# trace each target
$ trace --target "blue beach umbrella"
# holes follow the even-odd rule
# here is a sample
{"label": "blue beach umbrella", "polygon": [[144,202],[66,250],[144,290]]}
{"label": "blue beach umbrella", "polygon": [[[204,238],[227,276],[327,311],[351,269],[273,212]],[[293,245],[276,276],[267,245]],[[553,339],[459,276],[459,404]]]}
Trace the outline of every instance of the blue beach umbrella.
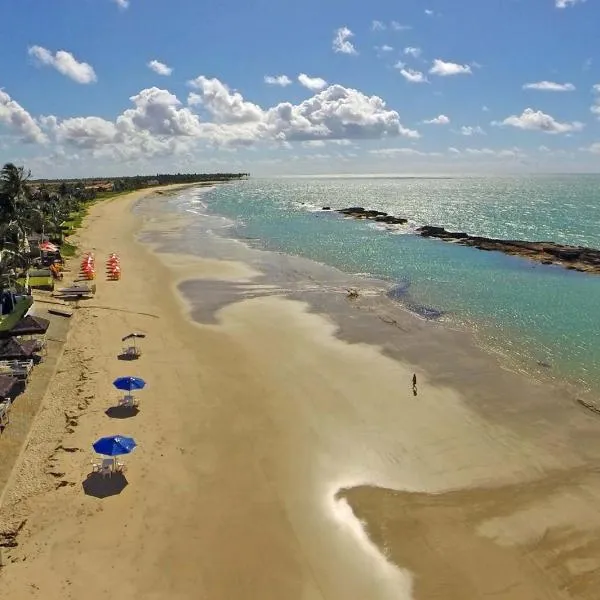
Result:
{"label": "blue beach umbrella", "polygon": [[142,379],[137,377],[129,376],[117,378],[112,384],[118,389],[131,392],[131,391],[143,389],[147,383]]}
{"label": "blue beach umbrella", "polygon": [[118,435],[107,437],[101,438],[94,443],[93,446],[94,451],[100,454],[108,456],[116,456],[130,453],[135,449],[136,445],[135,439]]}

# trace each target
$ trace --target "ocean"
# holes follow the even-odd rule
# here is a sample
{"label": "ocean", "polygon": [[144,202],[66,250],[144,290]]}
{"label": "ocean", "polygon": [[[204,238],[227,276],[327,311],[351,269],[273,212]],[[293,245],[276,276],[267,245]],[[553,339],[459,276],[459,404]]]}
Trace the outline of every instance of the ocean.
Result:
{"label": "ocean", "polygon": [[[181,194],[175,203],[181,210],[218,214],[232,220],[228,233],[255,247],[306,257],[347,272],[384,280],[389,284],[391,298],[423,317],[436,319],[448,326],[472,330],[481,344],[504,355],[513,365],[590,390],[600,390],[600,277],[534,263],[523,259],[418,237],[414,232],[419,225],[436,225],[470,234],[509,239],[540,240],[600,248],[600,175],[547,176],[482,178],[405,178],[357,177],[254,179]],[[408,225],[392,227],[343,218],[336,213],[321,210],[325,205],[335,209],[357,205],[408,218]]]}

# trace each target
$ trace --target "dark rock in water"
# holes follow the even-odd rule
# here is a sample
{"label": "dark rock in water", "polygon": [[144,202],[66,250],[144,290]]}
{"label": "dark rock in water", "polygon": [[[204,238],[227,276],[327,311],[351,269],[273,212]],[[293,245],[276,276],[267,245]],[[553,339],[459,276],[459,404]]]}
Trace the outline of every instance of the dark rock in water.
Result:
{"label": "dark rock in water", "polygon": [[427,319],[431,319],[431,320],[440,318],[444,314],[443,311],[438,310],[431,307],[423,306],[424,305],[409,304],[408,307],[411,311]]}
{"label": "dark rock in water", "polygon": [[361,207],[349,207],[351,208],[347,208],[338,210],[339,213],[344,214],[352,215],[360,213],[363,213],[365,209]]}
{"label": "dark rock in water", "polygon": [[410,285],[410,281],[402,281],[391,288],[387,293],[387,297],[393,300],[399,300],[403,298],[408,292]]}
{"label": "dark rock in water", "polygon": [[337,211],[341,214],[358,219],[367,219],[388,224],[403,224],[407,222],[407,219],[390,215],[385,212],[374,210],[367,210],[361,207],[348,207],[350,208],[341,209]]}
{"label": "dark rock in water", "polygon": [[388,224],[404,224],[408,221],[406,218],[396,217],[389,215],[383,216],[378,216],[373,219],[377,222],[380,222]]}
{"label": "dark rock in water", "polygon": [[[438,226],[424,225],[417,230],[422,237],[433,237],[445,241],[473,247],[487,251],[499,251],[509,255],[520,256],[545,265],[560,265],[570,270],[600,274],[600,250],[582,247],[569,246],[547,241],[533,242],[518,240],[504,240],[479,236],[472,236],[464,232],[452,232]],[[366,219],[381,223],[393,225],[401,225],[407,223],[407,219],[390,215],[381,211],[367,210],[362,207],[350,207],[335,211],[341,214],[357,219]],[[323,210],[329,210],[328,206]]]}
{"label": "dark rock in water", "polygon": [[600,274],[600,250],[582,247],[569,246],[547,241],[533,242],[518,240],[505,240],[475,236],[462,232],[449,232],[442,227],[432,226],[423,226],[417,230],[422,237],[433,237],[443,240],[477,248],[486,251],[499,251],[509,255],[514,255],[523,257],[545,265],[560,265],[568,269],[577,271]]}
{"label": "dark rock in water", "polygon": [[423,237],[428,237],[432,236],[441,238],[446,237],[452,235],[448,232],[442,227],[432,226],[427,225],[422,227],[417,230]]}
{"label": "dark rock in water", "polygon": [[322,210],[327,211],[328,211],[332,209],[328,206],[324,207],[323,206]]}

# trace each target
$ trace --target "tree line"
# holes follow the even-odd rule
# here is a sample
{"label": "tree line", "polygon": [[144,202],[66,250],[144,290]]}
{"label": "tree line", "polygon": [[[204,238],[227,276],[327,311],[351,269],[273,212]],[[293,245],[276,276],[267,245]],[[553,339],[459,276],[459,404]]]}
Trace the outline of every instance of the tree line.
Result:
{"label": "tree line", "polygon": [[[186,183],[203,183],[211,181],[221,182],[232,181],[248,178],[250,173],[184,173],[168,174],[158,173],[155,175],[142,175],[122,177],[92,178],[88,178],[60,180],[60,184],[75,187],[85,188],[91,186],[95,183],[112,184],[112,190],[118,192],[127,191],[131,191],[157,185],[164,185]],[[31,182],[42,185],[48,185],[52,186],[58,184],[57,180],[44,180],[40,179]]]}
{"label": "tree line", "polygon": [[29,170],[8,162],[0,171],[0,286],[6,284],[6,277],[30,266],[39,253],[37,242],[32,249],[29,241],[45,239],[58,244],[63,244],[65,234],[78,225],[88,205],[96,199],[117,193],[161,185],[181,183],[201,183],[211,181],[223,182],[246,178],[250,174],[244,173],[189,174],[182,173],[112,178],[96,178],[57,180],[33,180]]}

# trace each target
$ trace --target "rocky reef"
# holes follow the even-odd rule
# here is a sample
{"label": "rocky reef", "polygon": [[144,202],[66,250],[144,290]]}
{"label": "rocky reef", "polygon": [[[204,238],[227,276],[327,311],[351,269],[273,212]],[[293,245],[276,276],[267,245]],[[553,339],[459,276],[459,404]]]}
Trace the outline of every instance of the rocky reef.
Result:
{"label": "rocky reef", "polygon": [[[335,211],[337,212],[356,219],[366,219],[381,223],[394,225],[407,223],[408,219],[387,214],[389,213],[373,210],[367,210],[361,207],[351,207]],[[328,209],[324,206],[324,210]]]}
{"label": "rocky reef", "polygon": [[[427,225],[416,229],[417,233],[423,237],[430,238],[436,238],[444,241],[472,247],[487,251],[498,251],[510,255],[519,256],[546,265],[558,265],[568,269],[590,273],[600,274],[600,250],[585,247],[564,245],[553,242],[543,241],[536,242],[515,240],[506,240],[476,236],[472,236],[463,232],[450,232],[441,227]],[[350,207],[334,211],[348,217],[373,221],[393,225],[399,225],[407,223],[407,218],[398,217],[376,210],[368,210],[361,207]],[[331,210],[329,206],[322,210]]]}
{"label": "rocky reef", "polygon": [[559,265],[572,270],[600,274],[600,250],[577,246],[571,246],[545,241],[534,242],[515,240],[506,240],[469,235],[463,232],[450,232],[441,227],[425,226],[417,230],[422,237],[432,237],[447,241],[488,251],[499,251],[506,254],[520,256],[547,265],[552,264]]}

